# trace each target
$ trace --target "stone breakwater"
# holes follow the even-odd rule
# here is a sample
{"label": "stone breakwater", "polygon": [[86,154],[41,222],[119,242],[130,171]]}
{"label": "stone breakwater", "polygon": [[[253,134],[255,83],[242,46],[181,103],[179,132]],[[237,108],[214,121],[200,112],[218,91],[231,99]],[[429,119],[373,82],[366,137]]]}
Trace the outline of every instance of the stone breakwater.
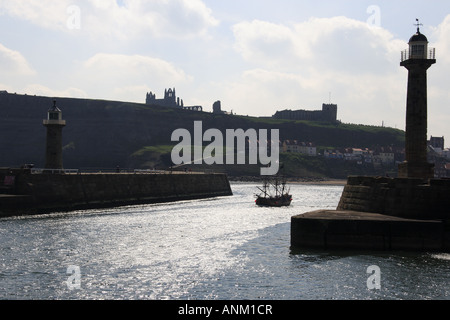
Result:
{"label": "stone breakwater", "polygon": [[327,210],[320,210],[291,217],[291,246],[293,250],[304,248],[310,248],[330,250],[368,250],[383,251],[400,250],[423,251],[450,251],[450,225],[444,221],[431,220],[406,219],[373,213],[353,211]]}
{"label": "stone breakwater", "polygon": [[338,249],[387,250],[440,251],[450,252],[450,180],[438,179],[431,179],[427,181],[420,179],[376,177],[355,177],[349,177],[336,210],[319,210],[298,215],[291,218],[291,246],[294,250],[298,248]]}
{"label": "stone breakwater", "polygon": [[450,219],[450,180],[444,179],[430,179],[428,183],[421,179],[407,178],[366,177],[353,176],[349,177],[337,208],[339,210],[345,210],[365,212],[373,212],[391,216],[415,219]]}
{"label": "stone breakwater", "polygon": [[223,174],[180,173],[176,174],[114,173],[74,174],[32,174],[22,170],[0,169],[0,216],[7,216],[22,215],[95,208],[110,207],[125,205],[168,202],[184,200],[208,198],[233,195],[227,176]]}

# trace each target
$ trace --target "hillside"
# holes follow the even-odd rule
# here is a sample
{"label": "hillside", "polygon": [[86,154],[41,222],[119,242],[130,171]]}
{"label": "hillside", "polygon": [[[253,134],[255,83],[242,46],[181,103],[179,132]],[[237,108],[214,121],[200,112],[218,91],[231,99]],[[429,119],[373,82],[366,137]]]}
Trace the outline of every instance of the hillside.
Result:
{"label": "hillside", "polygon": [[[193,132],[193,121],[203,121],[203,131],[212,128],[217,128],[223,132],[227,129],[280,129],[280,140],[291,139],[315,142],[317,146],[338,147],[347,147],[351,146],[368,147],[379,145],[404,146],[404,132],[397,129],[343,124],[328,124],[300,121],[281,120],[234,115],[216,115],[206,112],[199,112],[163,107],[152,107],[142,104],[113,101],[65,98],[57,98],[57,105],[62,111],[67,124],[63,131],[64,157],[64,167],[69,168],[114,168],[118,166],[125,168],[151,168],[155,166],[167,166],[170,162],[170,150],[177,143],[171,142],[172,131],[183,128]],[[17,166],[27,163],[33,163],[37,167],[42,167],[44,163],[45,139],[46,128],[41,124],[54,98],[0,93],[0,166]],[[244,166],[236,169],[243,172]]]}

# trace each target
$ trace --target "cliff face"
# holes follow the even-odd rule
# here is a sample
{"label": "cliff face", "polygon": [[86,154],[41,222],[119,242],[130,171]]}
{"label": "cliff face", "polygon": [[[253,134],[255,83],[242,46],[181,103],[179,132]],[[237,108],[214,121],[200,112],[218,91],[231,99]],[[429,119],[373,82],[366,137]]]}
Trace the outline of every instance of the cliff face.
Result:
{"label": "cliff face", "polygon": [[[131,156],[146,146],[175,145],[170,141],[173,130],[184,128],[192,132],[194,121],[203,121],[203,129],[216,128],[223,132],[227,129],[280,129],[280,140],[291,139],[314,142],[318,145],[338,147],[384,145],[395,145],[400,146],[404,144],[404,136],[402,131],[385,128],[367,128],[355,126],[350,128],[345,125],[320,125],[300,122],[228,115],[215,115],[211,113],[191,111],[165,107],[158,107],[132,103],[112,101],[65,98],[57,98],[57,106],[62,110],[63,118],[68,124],[63,130],[63,155],[65,168],[100,168],[131,167],[138,168],[144,166],[145,160]],[[43,167],[45,159],[45,128],[41,121],[46,118],[48,109],[53,105],[52,98],[0,93],[0,167],[16,167],[26,163],[31,163],[38,167]]]}

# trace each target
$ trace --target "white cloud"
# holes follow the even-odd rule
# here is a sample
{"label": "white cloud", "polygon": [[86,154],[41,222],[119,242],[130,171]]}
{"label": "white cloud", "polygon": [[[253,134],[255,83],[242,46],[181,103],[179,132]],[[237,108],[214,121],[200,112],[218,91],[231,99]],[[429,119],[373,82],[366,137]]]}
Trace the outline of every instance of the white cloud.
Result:
{"label": "white cloud", "polygon": [[[381,125],[383,121],[388,126],[404,129],[405,123],[407,84],[407,70],[400,66],[400,52],[407,48],[408,39],[397,39],[385,29],[370,27],[366,23],[343,17],[328,18],[313,18],[303,23],[291,24],[275,24],[258,20],[236,24],[233,28],[236,40],[235,49],[251,67],[242,73],[240,78],[228,86],[224,100],[231,101],[238,114],[240,109],[245,109],[244,113],[269,116],[281,109],[320,109],[321,104],[328,101],[328,93],[332,92],[332,102],[338,104],[338,118],[344,122]],[[448,79],[450,72],[450,14],[428,36],[431,47],[436,47],[437,64],[431,67],[428,72],[428,103],[429,135],[440,136],[449,134],[448,129],[450,90]]]}
{"label": "white cloud", "polygon": [[332,95],[332,102],[339,105],[338,116],[342,121],[371,124],[380,124],[383,120],[393,126],[402,127],[402,123],[406,83],[399,62],[400,51],[405,49],[405,41],[396,39],[391,33],[384,29],[371,27],[366,23],[342,17],[332,18],[312,18],[305,22],[293,24],[275,24],[258,20],[236,24],[233,28],[236,40],[235,48],[245,61],[249,62],[253,67],[242,74],[241,78],[229,87],[229,98],[242,107],[253,105],[253,109],[247,108],[249,114],[270,116],[280,109],[304,109],[315,110],[320,109],[322,103],[328,102],[330,91]]}
{"label": "white cloud", "polygon": [[239,23],[233,26],[233,31],[236,39],[235,48],[243,57],[247,61],[257,64],[262,63],[274,67],[279,67],[294,58],[308,56],[309,52],[296,52],[296,34],[290,27],[257,20],[250,22],[245,22]]}
{"label": "white cloud", "polygon": [[19,52],[6,47],[0,43],[0,90],[6,90],[10,92],[15,92],[22,86],[24,82],[31,81],[34,79],[37,73],[28,62],[26,58]]}
{"label": "white cloud", "polygon": [[397,40],[387,31],[381,28],[374,28],[365,23],[344,17],[336,17],[332,18],[312,18],[306,22],[289,25],[281,25],[257,20],[236,24],[233,28],[236,40],[235,48],[242,55],[245,60],[284,70],[303,71],[309,67],[322,71],[335,70],[345,73],[353,73],[380,72],[389,68],[389,63],[397,59],[403,42]]}
{"label": "white cloud", "polygon": [[211,27],[217,26],[218,22],[212,15],[211,10],[200,0],[154,0],[150,1],[140,0],[82,0],[75,2],[68,0],[44,0],[40,1],[18,0],[0,0],[0,12],[21,19],[28,21],[40,27],[68,32],[75,31],[99,39],[103,37],[111,37],[123,40],[138,36],[171,37],[181,38],[189,36],[202,35]]}
{"label": "white cloud", "polygon": [[[21,76],[18,82],[12,83],[10,77],[0,77],[0,83],[6,83],[0,89],[14,92],[54,97],[68,97],[102,99],[145,103],[145,92],[159,90],[164,93],[164,88],[180,85],[189,85],[194,79],[172,64],[164,60],[138,55],[128,55],[99,53],[84,61],[73,66],[76,71],[68,73],[64,82],[60,83],[41,81],[41,83],[34,83],[32,78]],[[2,48],[0,45],[0,66],[2,61],[1,56]]]}
{"label": "white cloud", "polygon": [[71,3],[71,0],[57,0],[59,1],[49,0],[32,1],[24,0],[16,0],[12,1],[8,0],[0,0],[0,13],[7,14],[13,17],[28,21],[38,26],[53,29],[58,29],[63,30],[66,26],[66,22],[68,18],[66,11]]}
{"label": "white cloud", "polygon": [[[165,88],[180,85],[188,85],[193,82],[193,77],[187,74],[181,69],[169,62],[161,59],[140,55],[131,55],[99,53],[82,62],[74,62],[70,69],[64,71],[64,82],[52,78],[53,74],[47,75],[45,71],[37,72],[32,68],[21,53],[10,49],[0,44],[0,77],[1,89],[11,92],[25,93],[32,95],[75,97],[82,98],[94,98],[137,102],[144,103],[146,92],[160,90],[162,93]],[[46,75],[50,78],[45,80]],[[39,83],[35,81],[39,78]]]}
{"label": "white cloud", "polygon": [[146,92],[155,88],[163,88],[167,83],[167,87],[190,83],[193,79],[183,71],[172,64],[164,60],[138,55],[132,55],[110,54],[100,53],[90,58],[80,65],[80,69],[74,76],[75,81],[79,84],[82,89],[88,93],[90,97],[115,99],[126,101],[144,102]]}
{"label": "white cloud", "polygon": [[445,136],[448,140],[450,136],[450,132],[448,126],[450,119],[450,84],[449,80],[450,68],[450,14],[448,14],[440,25],[432,29],[431,33],[427,36],[430,43],[430,47],[436,48],[436,64],[432,66],[428,71],[428,106],[429,134],[435,136]]}
{"label": "white cloud", "polygon": [[20,91],[22,91],[30,95],[44,96],[51,97],[66,97],[85,98],[89,98],[86,93],[82,90],[78,88],[70,87],[66,89],[61,90],[57,90],[45,86],[40,84],[30,84],[26,86]]}
{"label": "white cloud", "polygon": [[169,36],[182,37],[201,34],[205,33],[208,28],[216,26],[218,22],[212,15],[211,10],[200,0],[157,0],[149,1],[133,0],[123,1],[129,12],[135,17],[138,17],[137,24],[140,30],[146,31],[155,36]]}
{"label": "white cloud", "polygon": [[257,115],[263,115],[268,116],[274,114],[276,109],[297,107],[293,103],[295,100],[297,103],[306,102],[301,96],[300,92],[302,78],[298,75],[260,69],[252,69],[243,73],[240,79],[228,84],[218,84],[217,86],[222,87],[223,96],[222,99],[224,103],[223,107],[231,109],[236,113],[240,114]]}
{"label": "white cloud", "polygon": [[0,44],[0,70],[2,70],[0,74],[0,79],[6,77],[9,79],[12,77],[23,76],[30,76],[36,73],[30,65],[24,56],[19,52],[8,48]]}
{"label": "white cloud", "polygon": [[446,16],[446,17],[440,25],[432,29],[432,34],[428,37],[431,46],[436,48],[437,54],[439,59],[447,64],[450,63],[450,14]]}

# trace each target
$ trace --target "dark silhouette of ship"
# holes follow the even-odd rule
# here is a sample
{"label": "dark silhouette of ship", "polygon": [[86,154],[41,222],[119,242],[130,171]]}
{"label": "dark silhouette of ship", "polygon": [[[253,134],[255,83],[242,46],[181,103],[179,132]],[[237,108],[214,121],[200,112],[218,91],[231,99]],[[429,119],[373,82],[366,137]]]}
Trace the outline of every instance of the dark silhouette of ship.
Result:
{"label": "dark silhouette of ship", "polygon": [[290,194],[290,190],[286,185],[286,178],[277,177],[270,179],[265,179],[262,187],[257,187],[262,193],[256,195],[255,203],[259,206],[273,207],[277,207],[290,206],[292,199],[292,195]]}

